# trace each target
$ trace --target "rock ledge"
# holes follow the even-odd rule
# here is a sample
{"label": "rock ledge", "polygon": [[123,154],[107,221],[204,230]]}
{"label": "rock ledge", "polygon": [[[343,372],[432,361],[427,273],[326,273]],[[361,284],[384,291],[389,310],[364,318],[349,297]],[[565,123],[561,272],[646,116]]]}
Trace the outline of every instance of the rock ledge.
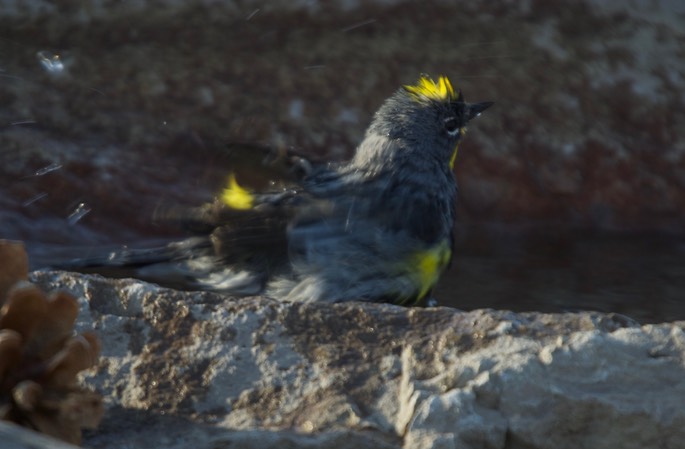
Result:
{"label": "rock ledge", "polygon": [[641,326],[622,316],[586,313],[556,315],[485,310],[462,312],[446,308],[412,309],[380,304],[286,304],[263,298],[234,299],[211,293],[183,293],[132,280],[115,280],[58,272],[34,272],[31,280],[47,290],[62,288],[83,299],[77,329],[97,331],[104,345],[100,365],[83,380],[103,393],[109,406],[101,428],[85,435],[85,445],[95,448],[115,447],[214,448],[224,447],[409,448],[685,448],[685,326],[683,322]]}

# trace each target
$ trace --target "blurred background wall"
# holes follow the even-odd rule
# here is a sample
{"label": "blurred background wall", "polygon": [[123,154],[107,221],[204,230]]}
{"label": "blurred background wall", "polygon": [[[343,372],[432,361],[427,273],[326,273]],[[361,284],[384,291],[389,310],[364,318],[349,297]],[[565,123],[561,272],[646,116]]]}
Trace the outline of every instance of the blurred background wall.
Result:
{"label": "blurred background wall", "polygon": [[685,110],[683,103],[685,64],[685,3],[678,1],[429,1],[144,1],[0,1],[0,237],[25,240],[36,266],[56,258],[83,255],[109,245],[144,244],[178,235],[174,229],[151,218],[159,204],[197,205],[212,198],[232,170],[224,155],[226,143],[251,141],[290,146],[314,157],[340,159],[350,156],[378,105],[402,84],[413,83],[421,73],[448,75],[470,101],[494,100],[497,104],[472,124],[456,164],[460,193],[455,262],[436,293],[441,304],[464,308],[488,307],[555,311],[590,309],[620,312],[645,321],[685,319]]}

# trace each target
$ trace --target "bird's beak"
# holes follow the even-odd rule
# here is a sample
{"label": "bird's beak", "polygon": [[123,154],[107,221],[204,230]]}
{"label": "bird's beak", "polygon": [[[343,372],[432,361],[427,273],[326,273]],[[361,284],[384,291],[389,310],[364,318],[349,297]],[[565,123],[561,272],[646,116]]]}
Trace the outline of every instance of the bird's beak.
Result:
{"label": "bird's beak", "polygon": [[470,104],[468,110],[468,120],[474,119],[480,115],[484,111],[494,104],[494,102],[479,102],[481,103]]}

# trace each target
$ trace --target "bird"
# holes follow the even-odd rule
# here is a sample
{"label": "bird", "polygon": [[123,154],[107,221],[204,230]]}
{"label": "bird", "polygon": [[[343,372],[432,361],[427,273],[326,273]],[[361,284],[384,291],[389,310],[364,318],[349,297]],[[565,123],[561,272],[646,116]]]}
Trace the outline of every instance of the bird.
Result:
{"label": "bird", "polygon": [[365,301],[412,305],[432,299],[432,289],[453,258],[457,189],[454,167],[459,147],[469,122],[491,106],[492,102],[467,103],[460,89],[455,90],[446,75],[434,81],[429,75],[421,75],[414,84],[403,85],[384,101],[373,117],[362,140],[349,160],[338,162],[312,161],[292,151],[278,150],[264,153],[248,147],[239,158],[247,154],[264,156],[260,164],[252,164],[251,170],[263,170],[278,179],[259,191],[238,183],[240,173],[230,172],[226,186],[212,202],[191,209],[167,211],[164,218],[179,222],[192,236],[155,248],[121,249],[100,257],[71,260],[58,268],[89,272],[102,272],[114,268],[120,274],[188,290],[209,290],[237,296],[263,295],[288,302],[322,302]]}

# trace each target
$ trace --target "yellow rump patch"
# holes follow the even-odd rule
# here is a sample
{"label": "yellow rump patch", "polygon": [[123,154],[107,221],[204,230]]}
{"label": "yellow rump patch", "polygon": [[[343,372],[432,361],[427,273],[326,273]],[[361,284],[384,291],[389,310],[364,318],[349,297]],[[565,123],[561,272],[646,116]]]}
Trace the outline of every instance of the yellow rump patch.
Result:
{"label": "yellow rump patch", "polygon": [[457,96],[448,78],[444,76],[440,76],[437,83],[426,75],[422,75],[415,85],[405,85],[404,88],[418,100],[425,100],[425,99],[442,101],[457,100]]}
{"label": "yellow rump patch", "polygon": [[252,209],[254,202],[254,197],[250,192],[239,185],[233,172],[229,177],[229,183],[228,187],[224,189],[221,195],[221,199],[224,204],[233,209],[244,210]]}
{"label": "yellow rump patch", "polygon": [[440,275],[449,262],[451,255],[451,249],[448,241],[444,239],[441,243],[430,249],[418,252],[414,254],[414,265],[416,278],[419,284],[419,294],[417,299],[423,298],[435,284],[438,280]]}

